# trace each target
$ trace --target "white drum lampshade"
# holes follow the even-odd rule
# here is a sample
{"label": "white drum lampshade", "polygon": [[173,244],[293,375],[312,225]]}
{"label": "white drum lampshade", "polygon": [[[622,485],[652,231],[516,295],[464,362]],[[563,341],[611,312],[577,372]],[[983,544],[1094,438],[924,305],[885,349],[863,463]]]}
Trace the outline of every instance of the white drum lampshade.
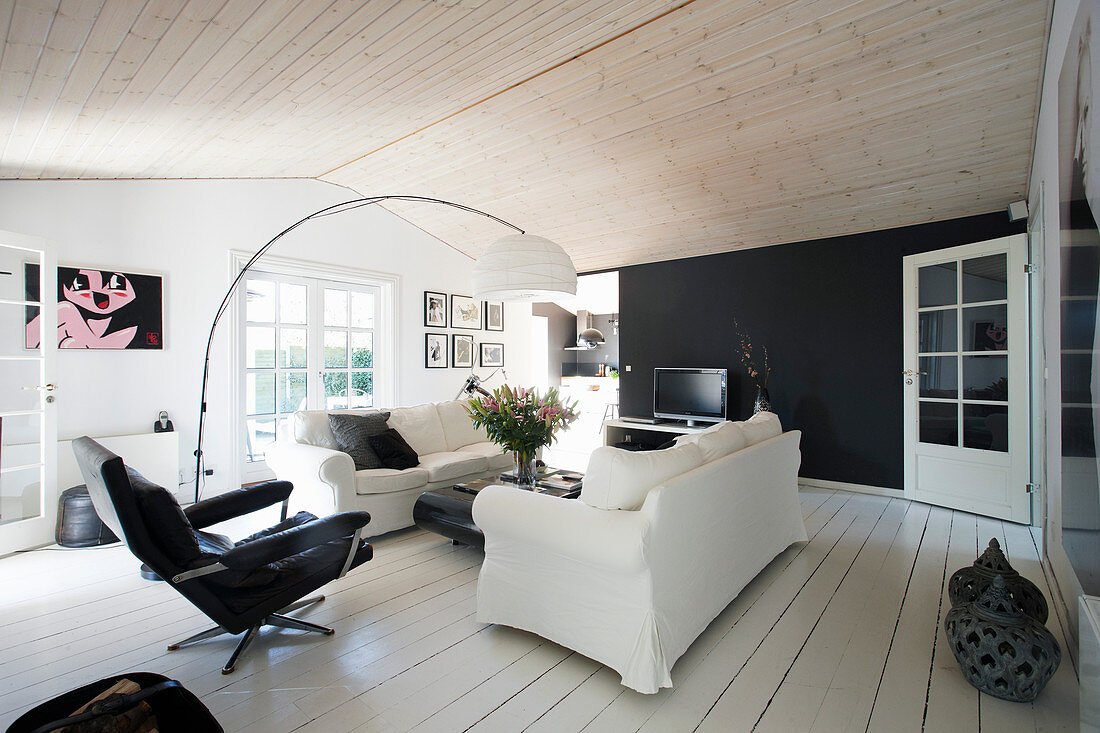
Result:
{"label": "white drum lampshade", "polygon": [[575,295],[577,288],[577,274],[570,257],[560,246],[545,238],[528,234],[514,234],[503,237],[490,246],[475,263],[472,276],[472,288],[474,298],[490,300],[546,301],[566,295]]}

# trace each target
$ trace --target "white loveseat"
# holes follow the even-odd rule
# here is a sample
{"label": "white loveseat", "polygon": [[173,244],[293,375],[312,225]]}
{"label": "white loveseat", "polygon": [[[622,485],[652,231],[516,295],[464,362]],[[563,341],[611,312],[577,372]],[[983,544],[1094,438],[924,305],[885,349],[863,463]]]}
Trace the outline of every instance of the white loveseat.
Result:
{"label": "white loveseat", "polygon": [[[266,461],[278,478],[292,482],[291,510],[308,510],[318,516],[352,510],[366,510],[372,515],[367,530],[373,536],[412,525],[412,506],[422,492],[464,481],[497,473],[512,466],[511,458],[488,440],[485,432],[474,428],[460,400],[389,409],[387,426],[395,429],[419,455],[419,466],[402,470],[383,468],[356,471],[352,457],[338,450],[328,419],[329,411],[319,410],[298,411],[292,416],[279,440],[266,451]],[[386,409],[331,411],[361,415]]]}
{"label": "white loveseat", "polygon": [[528,630],[611,667],[621,675],[623,685],[646,694],[672,685],[670,668],[703,630],[773,558],[793,543],[807,539],[798,497],[799,431],[781,433],[778,418],[768,413],[741,423],[724,423],[681,439],[667,450],[633,453],[609,447],[597,448],[590,459],[580,499],[568,500],[497,485],[481,490],[473,505],[473,519],[485,536],[485,558],[478,582],[478,620]]}

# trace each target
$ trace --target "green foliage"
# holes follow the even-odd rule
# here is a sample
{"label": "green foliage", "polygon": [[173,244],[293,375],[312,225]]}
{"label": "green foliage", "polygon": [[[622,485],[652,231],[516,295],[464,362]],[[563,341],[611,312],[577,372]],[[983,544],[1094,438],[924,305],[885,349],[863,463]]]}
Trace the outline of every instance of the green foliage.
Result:
{"label": "green foliage", "polygon": [[567,403],[561,399],[557,390],[551,387],[543,396],[537,390],[520,387],[514,389],[505,384],[490,395],[474,397],[467,402],[466,409],[475,427],[484,427],[490,440],[507,450],[531,456],[541,447],[551,444],[557,431],[575,421],[578,417],[575,400]]}

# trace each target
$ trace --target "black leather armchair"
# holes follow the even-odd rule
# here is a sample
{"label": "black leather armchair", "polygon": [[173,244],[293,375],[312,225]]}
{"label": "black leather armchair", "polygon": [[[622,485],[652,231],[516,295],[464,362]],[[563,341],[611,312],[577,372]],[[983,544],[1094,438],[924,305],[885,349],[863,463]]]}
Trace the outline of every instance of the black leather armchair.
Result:
{"label": "black leather armchair", "polygon": [[[372,546],[360,538],[371,516],[361,511],[339,513],[322,519],[303,511],[288,519],[285,512],[293,485],[284,481],[273,481],[222,494],[182,510],[171,493],[124,466],[122,459],[86,436],[72,442],[76,458],[96,510],[103,522],[126,543],[131,552],[218,625],[170,646],[169,650],[223,634],[245,634],[221,672],[230,674],[240,656],[264,625],[332,634],[334,630],[283,614],[323,600],[324,595],[298,600],[372,558]],[[201,530],[211,525],[282,502],[282,522],[235,543],[224,536]]]}

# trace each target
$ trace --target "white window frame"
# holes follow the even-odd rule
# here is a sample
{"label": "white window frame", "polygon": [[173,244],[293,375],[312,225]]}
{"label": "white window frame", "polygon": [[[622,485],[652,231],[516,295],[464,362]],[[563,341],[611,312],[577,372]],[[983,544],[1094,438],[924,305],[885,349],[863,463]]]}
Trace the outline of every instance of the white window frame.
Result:
{"label": "white window frame", "polygon": [[[396,329],[399,321],[399,310],[401,277],[395,274],[278,256],[266,255],[253,267],[263,273],[291,278],[308,278],[353,286],[376,288],[378,293],[376,305],[374,336],[373,394],[375,406],[394,405],[397,397],[400,368]],[[230,330],[229,388],[231,461],[230,488],[238,487],[245,481],[251,482],[273,477],[272,473],[262,461],[246,474],[244,469],[245,391],[246,376],[244,342],[244,299],[235,296],[231,301]],[[254,253],[240,250],[230,250],[229,279],[234,279]]]}

